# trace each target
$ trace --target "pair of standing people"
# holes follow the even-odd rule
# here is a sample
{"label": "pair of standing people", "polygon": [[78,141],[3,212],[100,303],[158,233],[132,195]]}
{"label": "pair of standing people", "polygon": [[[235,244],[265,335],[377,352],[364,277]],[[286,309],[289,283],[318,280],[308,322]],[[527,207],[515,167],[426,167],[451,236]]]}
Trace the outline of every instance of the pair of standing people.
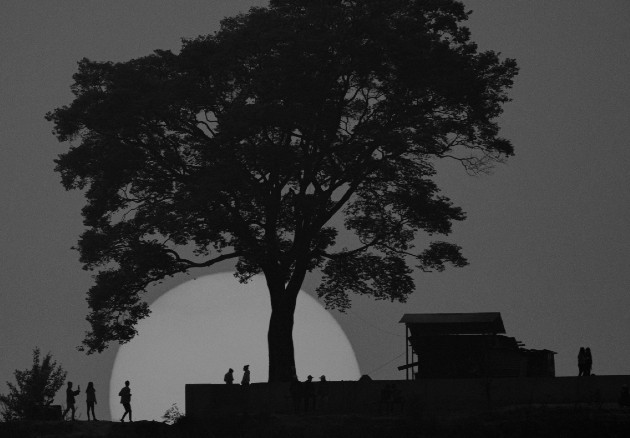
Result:
{"label": "pair of standing people", "polygon": [[578,355],[578,366],[579,372],[578,376],[590,376],[592,371],[592,365],[593,363],[591,351],[589,347],[585,348],[581,346]]}
{"label": "pair of standing people", "polygon": [[297,414],[301,412],[303,407],[305,414],[309,409],[316,410],[318,407],[318,398],[319,400],[319,408],[328,408],[329,394],[328,382],[324,375],[320,376],[320,381],[316,389],[315,382],[313,382],[313,378],[310,374],[304,382],[300,382],[296,374],[294,372],[289,388],[290,394],[294,409],[294,413]]}
{"label": "pair of standing people", "polygon": [[[66,409],[63,414],[63,419],[70,410],[72,415],[72,420],[75,420],[75,415],[76,409],[75,405],[76,401],[75,396],[80,395],[80,385],[77,386],[77,390],[72,390],[73,384],[72,382],[68,382],[66,392],[66,401],[67,405]],[[94,421],[98,421],[95,416],[94,409],[97,402],[95,395],[95,390],[93,382],[89,382],[86,391],[86,395],[87,411],[88,421],[90,421],[90,412]]]}
{"label": "pair of standing people", "polygon": [[[248,386],[250,383],[250,376],[249,365],[245,365],[243,368],[244,373],[241,381],[241,385],[244,386]],[[230,368],[224,377],[224,382],[229,385],[233,384],[234,380],[234,378],[233,374],[234,370]]]}

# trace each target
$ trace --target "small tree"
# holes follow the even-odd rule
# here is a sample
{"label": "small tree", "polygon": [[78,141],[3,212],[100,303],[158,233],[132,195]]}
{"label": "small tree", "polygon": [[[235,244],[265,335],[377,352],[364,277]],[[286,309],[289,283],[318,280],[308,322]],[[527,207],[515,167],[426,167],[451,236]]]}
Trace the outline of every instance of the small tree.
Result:
{"label": "small tree", "polygon": [[7,382],[10,392],[6,395],[0,395],[0,401],[3,405],[2,417],[5,421],[38,419],[42,418],[45,407],[51,405],[58,390],[63,386],[67,372],[53,360],[51,353],[47,353],[40,363],[40,349],[36,347],[33,352],[33,360],[31,368],[21,371],[16,369],[14,373],[16,385]]}

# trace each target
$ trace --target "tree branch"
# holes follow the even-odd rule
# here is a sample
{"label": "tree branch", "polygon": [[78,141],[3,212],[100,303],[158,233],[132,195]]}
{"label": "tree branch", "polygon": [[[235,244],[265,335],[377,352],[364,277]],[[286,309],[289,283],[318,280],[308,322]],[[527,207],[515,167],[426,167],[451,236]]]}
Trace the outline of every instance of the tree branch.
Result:
{"label": "tree branch", "polygon": [[175,251],[171,249],[165,249],[165,252],[172,255],[178,263],[183,263],[187,265],[187,268],[199,268],[208,267],[220,262],[226,260],[238,257],[242,254],[240,252],[236,252],[219,256],[201,263],[194,262],[190,260],[183,258]]}

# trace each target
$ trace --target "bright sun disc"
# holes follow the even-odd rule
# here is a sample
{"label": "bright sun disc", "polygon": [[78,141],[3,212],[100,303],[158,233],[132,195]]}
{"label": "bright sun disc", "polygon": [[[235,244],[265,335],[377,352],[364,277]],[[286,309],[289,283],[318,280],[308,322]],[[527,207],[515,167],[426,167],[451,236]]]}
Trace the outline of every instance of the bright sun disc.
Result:
{"label": "bright sun disc", "polygon": [[[267,287],[263,276],[256,277],[246,284],[240,284],[230,272],[200,277],[182,284],[163,295],[151,305],[152,314],[137,325],[138,335],[128,343],[120,347],[113,368],[110,384],[110,408],[113,420],[118,420],[124,412],[118,394],[126,379],[131,382],[133,420],[160,420],[165,411],[174,403],[184,411],[184,385],[191,383],[222,383],[224,375],[230,367],[234,369],[235,383],[240,382],[243,365],[250,364],[251,382],[265,382],[268,378],[268,360],[267,331],[271,311]],[[317,301],[302,291],[298,296],[293,335],[298,376],[303,381],[309,373],[317,379],[324,374],[328,380],[356,380],[361,374],[352,346],[338,323]]]}

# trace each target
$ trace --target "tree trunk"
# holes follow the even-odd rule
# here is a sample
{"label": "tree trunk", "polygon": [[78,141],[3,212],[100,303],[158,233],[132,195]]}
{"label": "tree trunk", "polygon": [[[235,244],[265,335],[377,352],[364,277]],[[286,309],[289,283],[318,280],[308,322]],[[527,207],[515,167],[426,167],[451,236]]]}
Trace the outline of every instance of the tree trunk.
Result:
{"label": "tree trunk", "polygon": [[295,372],[295,367],[294,348],[292,334],[294,321],[293,316],[293,311],[289,311],[284,308],[280,309],[272,307],[272,313],[268,333],[269,361],[269,382],[290,382]]}
{"label": "tree trunk", "polygon": [[297,292],[294,293],[281,284],[274,284],[268,280],[268,284],[270,291],[272,311],[270,321],[268,333],[269,363],[269,382],[290,382],[295,372],[295,367],[294,348],[292,335],[294,322],[294,314],[297,296]]}

